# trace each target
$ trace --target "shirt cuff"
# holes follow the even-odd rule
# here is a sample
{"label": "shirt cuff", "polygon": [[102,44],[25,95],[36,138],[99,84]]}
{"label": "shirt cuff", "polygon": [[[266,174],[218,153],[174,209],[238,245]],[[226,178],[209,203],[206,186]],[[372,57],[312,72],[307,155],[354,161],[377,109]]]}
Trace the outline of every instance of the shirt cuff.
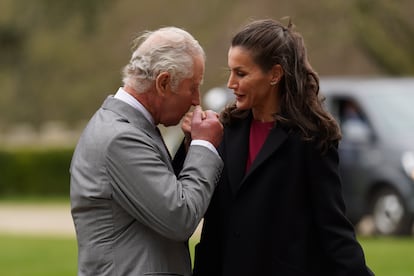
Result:
{"label": "shirt cuff", "polygon": [[206,147],[217,155],[219,156],[217,149],[213,146],[213,144],[205,140],[192,140],[190,145],[197,145]]}

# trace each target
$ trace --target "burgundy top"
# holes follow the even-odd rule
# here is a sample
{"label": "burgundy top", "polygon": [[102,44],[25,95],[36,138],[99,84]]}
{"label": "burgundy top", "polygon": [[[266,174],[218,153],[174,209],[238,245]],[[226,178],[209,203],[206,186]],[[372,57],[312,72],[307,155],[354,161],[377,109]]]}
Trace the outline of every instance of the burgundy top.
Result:
{"label": "burgundy top", "polygon": [[272,127],[274,126],[274,122],[263,122],[255,120],[252,120],[250,129],[249,142],[249,153],[247,162],[246,167],[246,172],[248,171],[251,165],[252,164],[263,145]]}

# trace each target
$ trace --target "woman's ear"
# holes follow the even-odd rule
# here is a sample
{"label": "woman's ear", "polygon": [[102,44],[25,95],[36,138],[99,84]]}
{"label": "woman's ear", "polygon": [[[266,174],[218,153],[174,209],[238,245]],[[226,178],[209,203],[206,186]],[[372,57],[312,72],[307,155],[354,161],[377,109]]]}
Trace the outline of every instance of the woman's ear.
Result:
{"label": "woman's ear", "polygon": [[170,84],[170,76],[169,72],[161,72],[157,77],[155,81],[155,84],[157,92],[161,94],[165,94]]}
{"label": "woman's ear", "polygon": [[272,75],[271,84],[274,85],[278,83],[280,81],[284,74],[284,71],[281,65],[279,64],[277,64],[272,67],[271,72]]}

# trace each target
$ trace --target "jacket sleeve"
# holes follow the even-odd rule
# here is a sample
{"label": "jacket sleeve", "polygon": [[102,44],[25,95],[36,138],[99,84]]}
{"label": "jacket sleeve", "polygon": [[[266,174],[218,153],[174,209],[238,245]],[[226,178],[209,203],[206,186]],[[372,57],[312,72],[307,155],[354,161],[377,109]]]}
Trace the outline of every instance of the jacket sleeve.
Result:
{"label": "jacket sleeve", "polygon": [[[222,265],[221,266],[222,239],[223,237],[220,231],[223,229],[222,220],[222,215],[224,206],[221,206],[220,198],[222,189],[228,184],[225,181],[225,170],[223,170],[217,188],[214,193],[211,201],[204,218],[200,241],[195,247],[193,276],[202,276],[221,275],[221,271]],[[218,150],[225,163],[223,152],[224,148],[224,143],[221,143]]]}
{"label": "jacket sleeve", "polygon": [[155,142],[144,135],[140,135],[135,132],[123,132],[110,143],[107,152],[107,169],[114,192],[114,199],[136,219],[167,238],[177,240],[187,240],[192,234],[201,220],[207,208],[223,166],[222,160],[208,149],[201,146],[191,146],[185,159],[180,173],[177,177],[162,157]]}
{"label": "jacket sleeve", "polygon": [[211,203],[204,218],[203,227],[200,242],[195,247],[194,269],[193,276],[202,276],[221,275],[221,241],[222,237],[219,231],[221,229],[219,209],[220,209],[217,191],[213,196]]}
{"label": "jacket sleeve", "polygon": [[313,215],[317,228],[318,237],[325,256],[330,261],[329,266],[332,270],[332,275],[366,276],[370,275],[374,275],[366,265],[363,250],[356,238],[353,226],[345,216],[345,206],[342,194],[341,182],[339,174],[339,159],[337,147],[331,147],[326,154],[322,154],[314,148],[311,149],[310,158],[307,162],[310,166],[309,173]]}

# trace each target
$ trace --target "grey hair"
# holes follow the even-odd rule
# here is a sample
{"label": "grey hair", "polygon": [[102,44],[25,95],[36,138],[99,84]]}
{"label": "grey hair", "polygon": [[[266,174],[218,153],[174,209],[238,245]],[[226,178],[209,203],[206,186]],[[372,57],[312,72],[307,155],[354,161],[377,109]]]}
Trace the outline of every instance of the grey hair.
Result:
{"label": "grey hair", "polygon": [[150,87],[160,73],[165,72],[169,72],[171,76],[171,86],[173,91],[177,90],[178,85],[182,80],[193,76],[194,57],[201,55],[205,61],[205,53],[203,49],[195,38],[185,30],[175,27],[165,27],[154,31],[147,31],[134,40],[133,54],[129,62],[123,69],[123,83],[133,88],[139,93],[146,92]]}

